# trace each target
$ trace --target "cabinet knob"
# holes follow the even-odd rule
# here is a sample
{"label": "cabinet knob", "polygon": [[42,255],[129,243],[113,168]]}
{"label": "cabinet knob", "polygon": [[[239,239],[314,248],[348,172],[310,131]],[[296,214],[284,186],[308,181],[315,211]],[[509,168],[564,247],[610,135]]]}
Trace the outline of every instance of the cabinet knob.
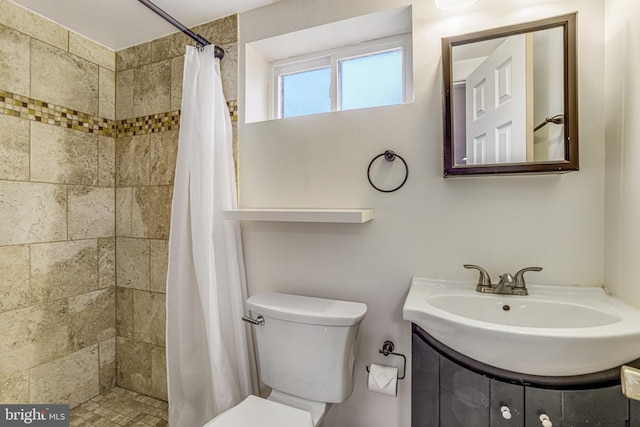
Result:
{"label": "cabinet knob", "polygon": [[540,420],[542,424],[540,424],[544,427],[552,427],[553,425],[549,418],[549,416],[545,414],[541,414],[539,417]]}
{"label": "cabinet knob", "polygon": [[503,418],[508,420],[512,418],[512,415],[510,410],[508,406],[504,405],[505,406],[501,406],[500,410]]}

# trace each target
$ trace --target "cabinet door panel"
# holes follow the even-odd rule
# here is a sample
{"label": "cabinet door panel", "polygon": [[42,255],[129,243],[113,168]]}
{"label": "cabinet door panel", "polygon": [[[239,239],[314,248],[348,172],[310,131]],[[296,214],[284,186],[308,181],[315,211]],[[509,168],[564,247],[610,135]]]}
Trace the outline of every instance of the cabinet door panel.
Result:
{"label": "cabinet door panel", "polygon": [[611,426],[620,421],[627,422],[629,413],[628,401],[622,393],[620,386],[589,390],[571,391],[563,391],[563,419],[566,425],[570,423],[581,424],[597,425],[597,423],[615,423]]}
{"label": "cabinet door panel", "polygon": [[441,356],[440,365],[440,427],[487,427],[489,423],[489,409],[490,379],[461,367]]}
{"label": "cabinet door panel", "polygon": [[441,391],[440,402],[441,406],[440,413],[440,427],[485,427],[489,426],[489,415],[487,407],[480,405],[475,402],[465,400],[455,393],[449,390],[444,389]]}
{"label": "cabinet door panel", "polygon": [[623,421],[605,422],[601,423],[579,422],[569,422],[565,421],[563,424],[563,427],[628,427],[627,421]]}
{"label": "cabinet door panel", "polygon": [[413,335],[412,344],[412,427],[439,427],[439,397],[440,393],[439,376],[439,354],[419,338]]}
{"label": "cabinet door panel", "polygon": [[525,427],[543,426],[539,418],[541,414],[546,414],[551,422],[553,423],[553,427],[559,427],[564,425],[562,422],[562,391],[533,388],[534,387],[525,387]]}
{"label": "cabinet door panel", "polygon": [[640,427],[640,401],[632,400],[630,400],[630,427]]}
{"label": "cabinet door panel", "polygon": [[[490,387],[490,427],[524,427],[524,387],[522,386],[503,382],[495,380],[491,380]],[[503,406],[507,406],[510,418],[505,418],[501,409]]]}

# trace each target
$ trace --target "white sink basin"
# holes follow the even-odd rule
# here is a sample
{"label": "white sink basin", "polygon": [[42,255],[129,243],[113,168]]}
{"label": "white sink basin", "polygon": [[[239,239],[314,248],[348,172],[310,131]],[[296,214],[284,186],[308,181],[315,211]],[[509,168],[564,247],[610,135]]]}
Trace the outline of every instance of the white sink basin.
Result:
{"label": "white sink basin", "polygon": [[603,289],[591,287],[538,285],[527,285],[529,296],[482,294],[475,291],[475,284],[413,278],[403,309],[403,318],[416,324],[441,343],[466,356],[497,368],[531,375],[566,376],[593,373],[616,367],[640,357],[640,311],[605,293]]}

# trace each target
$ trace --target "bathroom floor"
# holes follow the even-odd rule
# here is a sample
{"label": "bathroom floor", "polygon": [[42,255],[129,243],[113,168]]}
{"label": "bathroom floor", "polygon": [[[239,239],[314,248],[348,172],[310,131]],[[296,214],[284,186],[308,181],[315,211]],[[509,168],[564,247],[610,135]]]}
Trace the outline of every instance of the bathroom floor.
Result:
{"label": "bathroom floor", "polygon": [[70,427],[77,427],[145,427],[149,426],[164,427],[168,426],[167,402],[124,389],[115,387],[70,410]]}

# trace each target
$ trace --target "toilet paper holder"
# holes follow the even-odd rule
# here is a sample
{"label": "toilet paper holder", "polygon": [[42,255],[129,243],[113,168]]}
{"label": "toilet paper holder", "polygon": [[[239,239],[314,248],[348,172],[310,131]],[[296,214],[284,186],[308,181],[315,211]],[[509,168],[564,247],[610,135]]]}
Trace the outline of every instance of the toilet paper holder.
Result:
{"label": "toilet paper holder", "polygon": [[[391,355],[399,356],[403,358],[403,364],[402,375],[398,375],[398,380],[401,380],[405,378],[406,370],[406,356],[403,354],[394,352],[395,347],[393,342],[389,340],[385,340],[382,347],[383,348],[379,349],[379,353],[383,354],[385,357]],[[369,372],[369,366],[366,367],[367,372]]]}

